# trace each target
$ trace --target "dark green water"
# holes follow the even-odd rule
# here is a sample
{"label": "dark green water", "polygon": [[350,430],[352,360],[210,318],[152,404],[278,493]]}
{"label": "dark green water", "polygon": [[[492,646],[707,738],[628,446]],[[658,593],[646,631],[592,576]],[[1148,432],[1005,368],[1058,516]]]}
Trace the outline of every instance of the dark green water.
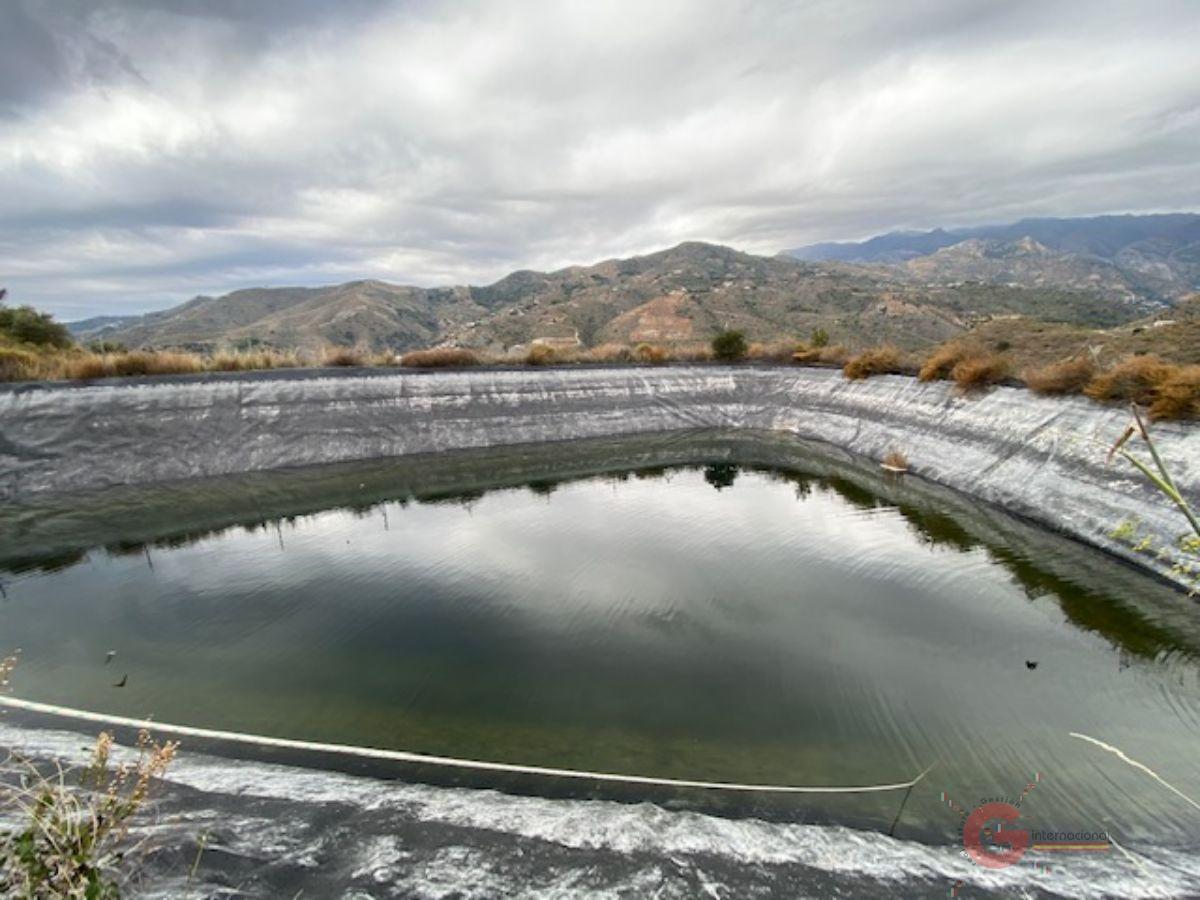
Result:
{"label": "dark green water", "polygon": [[[815,785],[899,782],[936,763],[905,811],[906,828],[949,836],[960,826],[940,792],[969,808],[983,797],[1014,797],[1040,772],[1041,783],[1024,805],[1033,826],[1107,830],[1136,839],[1176,844],[1193,840],[1197,813],[1144,775],[1068,733],[1079,732],[1115,745],[1193,797],[1200,794],[1196,607],[1186,598],[1099,555],[965,502],[796,445],[751,451],[734,441],[701,436],[658,446],[635,442],[448,460],[354,466],[104,496],[73,509],[8,511],[0,524],[8,544],[0,625],[3,645],[23,648],[15,695],[73,707],[237,731],[538,765],[694,779]],[[794,817],[889,826],[899,797],[788,799]],[[610,471],[588,476],[596,452]]]}

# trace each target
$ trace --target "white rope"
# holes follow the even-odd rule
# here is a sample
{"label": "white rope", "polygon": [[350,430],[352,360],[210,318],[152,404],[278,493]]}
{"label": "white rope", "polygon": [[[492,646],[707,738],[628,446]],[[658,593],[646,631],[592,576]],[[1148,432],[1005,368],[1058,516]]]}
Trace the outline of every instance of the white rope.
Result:
{"label": "white rope", "polygon": [[1093,744],[1108,752],[1113,754],[1132,767],[1145,773],[1172,792],[1194,807],[1200,810],[1200,803],[1169,783],[1159,775],[1144,764],[1132,759],[1120,749],[1097,739],[1080,733],[1070,732],[1070,736]]}
{"label": "white rope", "polygon": [[0,706],[108,725],[150,730],[156,734],[202,738],[249,745],[445,767],[539,775],[597,781],[742,792],[805,794],[850,794],[908,790],[922,780],[932,769],[932,765],[909,782],[860,786],[797,786],[716,782],[606,773],[463,759],[393,750],[263,736],[170,724],[79,710],[4,696],[0,696]]}

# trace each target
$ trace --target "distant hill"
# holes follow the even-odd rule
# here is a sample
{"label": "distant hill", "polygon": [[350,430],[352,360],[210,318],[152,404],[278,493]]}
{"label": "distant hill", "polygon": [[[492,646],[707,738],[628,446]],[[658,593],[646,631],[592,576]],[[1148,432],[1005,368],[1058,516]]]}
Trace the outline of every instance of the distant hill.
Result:
{"label": "distant hill", "polygon": [[71,333],[76,339],[85,341],[96,338],[106,331],[130,325],[140,320],[143,316],[135,315],[127,316],[101,316],[65,323]]}
{"label": "distant hill", "polygon": [[959,283],[970,281],[1040,288],[1057,288],[1095,293],[1115,302],[1138,305],[1147,302],[1146,292],[1140,280],[1131,277],[1117,265],[1104,259],[1053,250],[1027,236],[1016,240],[973,238],[944,247],[930,254],[909,259],[903,266],[918,281],[928,283]]}
{"label": "distant hill", "polygon": [[[937,254],[944,249],[970,241],[1019,242],[1026,238],[1052,252],[1077,260],[1077,271],[1067,273],[1061,287],[1091,277],[1085,270],[1089,265],[1097,273],[1096,263],[1107,263],[1113,268],[1101,274],[1101,281],[1109,280],[1109,271],[1116,271],[1124,284],[1137,295],[1151,301],[1173,302],[1200,288],[1200,214],[1182,214],[1124,215],[1083,218],[1042,218],[1024,219],[1012,224],[920,232],[891,232],[862,242],[820,243],[787,251],[789,255],[802,260],[898,264]],[[1055,265],[1061,270],[1066,266],[1062,258]],[[1048,272],[1042,283],[1054,281]]]}
{"label": "distant hill", "polygon": [[[738,328],[754,341],[808,336],[814,328],[825,328],[833,341],[859,345],[887,340],[911,348],[933,345],[994,316],[1022,315],[1094,327],[1108,327],[1143,315],[1140,299],[1116,269],[1096,266],[1084,272],[1038,280],[1038,267],[1057,272],[1065,264],[1044,247],[970,247],[907,267],[800,261],[788,256],[762,257],[711,244],[688,242],[658,253],[547,272],[518,271],[489,286],[464,286],[430,289],[363,280],[329,287],[247,289],[216,297],[200,296],[175,308],[128,320],[75,324],[76,335],[142,346],[201,349],[258,344],[286,348],[333,344],[399,350],[448,343],[499,350],[540,338],[578,339],[586,347],[608,342],[675,344],[707,340],[724,328]],[[966,274],[987,268],[987,277]]]}
{"label": "distant hill", "polygon": [[174,308],[108,324],[94,319],[72,324],[72,331],[81,340],[100,339],[119,342],[131,347],[175,347],[209,349],[220,346],[265,345],[286,348],[327,345],[401,349],[435,343],[448,326],[487,311],[473,302],[467,289],[426,289],[393,285],[377,281],[358,281],[335,286],[308,288],[260,288],[241,290],[218,297],[200,296]]}

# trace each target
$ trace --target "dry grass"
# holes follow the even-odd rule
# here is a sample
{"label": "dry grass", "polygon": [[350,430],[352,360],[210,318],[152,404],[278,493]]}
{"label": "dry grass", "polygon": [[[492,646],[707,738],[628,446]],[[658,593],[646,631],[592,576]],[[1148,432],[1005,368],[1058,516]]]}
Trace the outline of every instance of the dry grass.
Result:
{"label": "dry grass", "polygon": [[714,360],[714,355],[711,344],[697,342],[685,344],[676,345],[668,356],[676,361],[687,362],[705,362]]}
{"label": "dry grass", "polygon": [[886,453],[881,463],[886,467],[898,470],[907,470],[908,466],[908,460],[906,456],[903,452],[894,449]]}
{"label": "dry grass", "polygon": [[[401,365],[408,367],[455,368],[484,364],[531,365],[567,365],[579,363],[661,363],[712,360],[714,355],[709,344],[640,344],[635,347],[610,342],[591,349],[557,350],[541,345],[500,353],[444,347],[412,351],[400,357],[391,352],[372,354],[361,348],[329,348],[316,354],[273,350],[222,351],[209,355],[170,351],[126,351],[47,350],[0,342],[0,381],[59,380],[87,381],[118,376],[152,376],[207,372],[235,372],[315,365],[334,366]],[[1148,408],[1154,419],[1200,419],[1200,364],[1179,365],[1151,355],[1133,355],[1102,371],[1077,347],[1067,359],[1026,366],[1021,377],[1034,392],[1056,395],[1083,393],[1096,400],[1136,402]],[[913,373],[913,361],[892,345],[870,348],[852,356],[844,346],[808,347],[782,342],[751,344],[749,357],[766,360],[790,359],[801,365],[841,366],[847,378],[858,379],[886,373]],[[921,380],[951,379],[967,390],[1005,381],[1013,370],[1015,349],[1002,355],[977,342],[957,340],[936,348],[918,369]]]}
{"label": "dry grass", "polygon": [[208,368],[217,371],[248,371],[298,367],[303,363],[295,352],[289,352],[264,350],[248,352],[219,352],[212,356]]}
{"label": "dry grass", "polygon": [[947,344],[936,348],[930,356],[926,358],[919,371],[918,375],[919,381],[926,382],[949,379],[953,369],[968,355],[965,348],[955,344]]}
{"label": "dry grass", "polygon": [[851,357],[849,349],[843,345],[832,345],[834,346],[802,347],[796,350],[791,356],[792,361],[800,365],[819,366],[843,367]]}
{"label": "dry grass", "polygon": [[78,380],[88,380],[111,377],[129,377],[197,373],[209,368],[204,358],[194,354],[168,351],[138,351],[96,354],[90,353],[69,353],[47,364],[42,377]]}
{"label": "dry grass", "polygon": [[670,355],[667,349],[660,345],[655,345],[647,343],[641,343],[633,350],[633,357],[635,361],[642,363],[662,363],[668,361]]}
{"label": "dry grass", "polygon": [[370,361],[366,352],[358,348],[332,347],[324,350],[320,360],[320,365],[324,367],[356,367],[368,365]]}
{"label": "dry grass", "polygon": [[0,381],[16,381],[29,380],[39,377],[37,374],[41,358],[39,354],[18,348],[0,347]]}
{"label": "dry grass", "polygon": [[976,390],[1000,383],[1007,379],[1011,370],[1011,362],[1007,357],[997,354],[981,354],[965,357],[955,364],[950,373],[951,378],[959,388],[966,390]]}
{"label": "dry grass", "polygon": [[1200,418],[1200,365],[1173,367],[1156,388],[1154,399],[1149,408],[1151,418],[1157,420],[1175,420]]}
{"label": "dry grass", "polygon": [[432,349],[412,351],[403,354],[400,364],[405,367],[433,368],[474,366],[480,364],[480,358],[475,352],[464,348],[441,347]]}
{"label": "dry grass", "polygon": [[795,354],[800,348],[795,340],[784,340],[786,341],[763,342],[752,342],[747,349],[746,357],[750,359],[772,362],[785,363],[792,360]]}
{"label": "dry grass", "polygon": [[1085,387],[1084,393],[1093,399],[1129,401],[1147,405],[1153,402],[1157,390],[1167,379],[1175,368],[1158,357],[1151,355],[1128,357],[1107,370],[1096,375]]}
{"label": "dry grass", "polygon": [[850,358],[843,367],[844,375],[853,380],[864,379],[875,375],[904,373],[906,366],[904,357],[899,349],[891,345],[885,345],[865,350]]}
{"label": "dry grass", "polygon": [[66,359],[62,363],[63,378],[74,380],[91,380],[115,376],[115,371],[108,361],[108,354],[88,354]]}
{"label": "dry grass", "polygon": [[1039,394],[1052,395],[1077,394],[1081,392],[1095,376],[1097,370],[1089,357],[1078,357],[1037,368],[1027,369],[1021,374],[1021,378],[1029,388]]}
{"label": "dry grass", "polygon": [[593,348],[586,350],[579,354],[579,359],[586,362],[601,363],[628,362],[633,358],[633,353],[628,345],[617,343],[605,343]]}

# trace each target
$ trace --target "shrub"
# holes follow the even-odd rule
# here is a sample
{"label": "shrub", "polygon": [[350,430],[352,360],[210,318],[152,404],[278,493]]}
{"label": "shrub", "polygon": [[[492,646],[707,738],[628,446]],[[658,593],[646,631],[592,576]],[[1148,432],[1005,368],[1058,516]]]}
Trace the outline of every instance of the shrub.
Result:
{"label": "shrub", "polygon": [[1200,365],[1174,367],[1157,388],[1154,400],[1149,409],[1150,418],[1157,420],[1175,420],[1193,418],[1200,418]]}
{"label": "shrub", "polygon": [[951,377],[960,388],[968,390],[977,389],[1000,383],[1008,377],[1011,368],[1008,358],[995,354],[982,354],[967,357],[956,363],[950,373]]}
{"label": "shrub", "polygon": [[15,381],[37,379],[40,360],[37,354],[23,349],[0,347],[0,381]]}
{"label": "shrub", "polygon": [[87,344],[87,349],[93,353],[111,353],[126,352],[128,348],[122,342],[103,340],[93,340]]}
{"label": "shrub", "polygon": [[748,349],[745,337],[741,331],[733,330],[726,330],[714,337],[711,342],[712,353],[718,360],[727,361],[737,361],[745,356]]}
{"label": "shrub", "polygon": [[957,345],[951,344],[938,347],[933,352],[924,362],[919,370],[918,377],[920,381],[925,382],[947,379],[955,366],[967,355],[965,349]]}
{"label": "shrub", "polygon": [[829,341],[829,335],[825,329],[818,327],[812,330],[810,343],[811,347],[819,349],[828,345]]}
{"label": "shrub", "polygon": [[1081,357],[1050,364],[1040,368],[1027,370],[1021,374],[1022,379],[1030,389],[1040,394],[1057,395],[1081,393],[1095,375],[1095,367],[1090,358]]}
{"label": "shrub", "polygon": [[634,358],[637,362],[648,363],[660,363],[665,362],[668,358],[668,352],[663,346],[646,343],[642,343],[637,346],[634,351]]}
{"label": "shrub", "polygon": [[525,362],[529,365],[539,366],[552,364],[558,360],[558,355],[552,347],[542,344],[534,344],[528,350],[525,357]]}
{"label": "shrub", "polygon": [[402,355],[400,364],[405,367],[431,368],[448,367],[464,367],[478,365],[480,361],[478,356],[471,350],[463,348],[441,347],[423,350],[411,351]]}
{"label": "shrub", "polygon": [[356,348],[343,348],[329,348],[324,351],[321,361],[321,365],[327,367],[356,367],[365,365],[364,353]]}
{"label": "shrub", "polygon": [[897,374],[904,371],[904,360],[899,350],[890,344],[868,349],[852,357],[844,364],[843,371],[847,378],[858,380],[881,374]]}
{"label": "shrub", "polygon": [[55,321],[49,313],[41,313],[28,306],[14,308],[0,307],[0,334],[6,335],[15,342],[62,349],[72,346],[74,342],[65,326]]}
{"label": "shrub", "polygon": [[1145,405],[1153,402],[1156,390],[1170,375],[1172,367],[1155,355],[1127,357],[1108,370],[1095,376],[1083,390],[1086,395],[1097,400],[1117,400],[1130,401]]}

